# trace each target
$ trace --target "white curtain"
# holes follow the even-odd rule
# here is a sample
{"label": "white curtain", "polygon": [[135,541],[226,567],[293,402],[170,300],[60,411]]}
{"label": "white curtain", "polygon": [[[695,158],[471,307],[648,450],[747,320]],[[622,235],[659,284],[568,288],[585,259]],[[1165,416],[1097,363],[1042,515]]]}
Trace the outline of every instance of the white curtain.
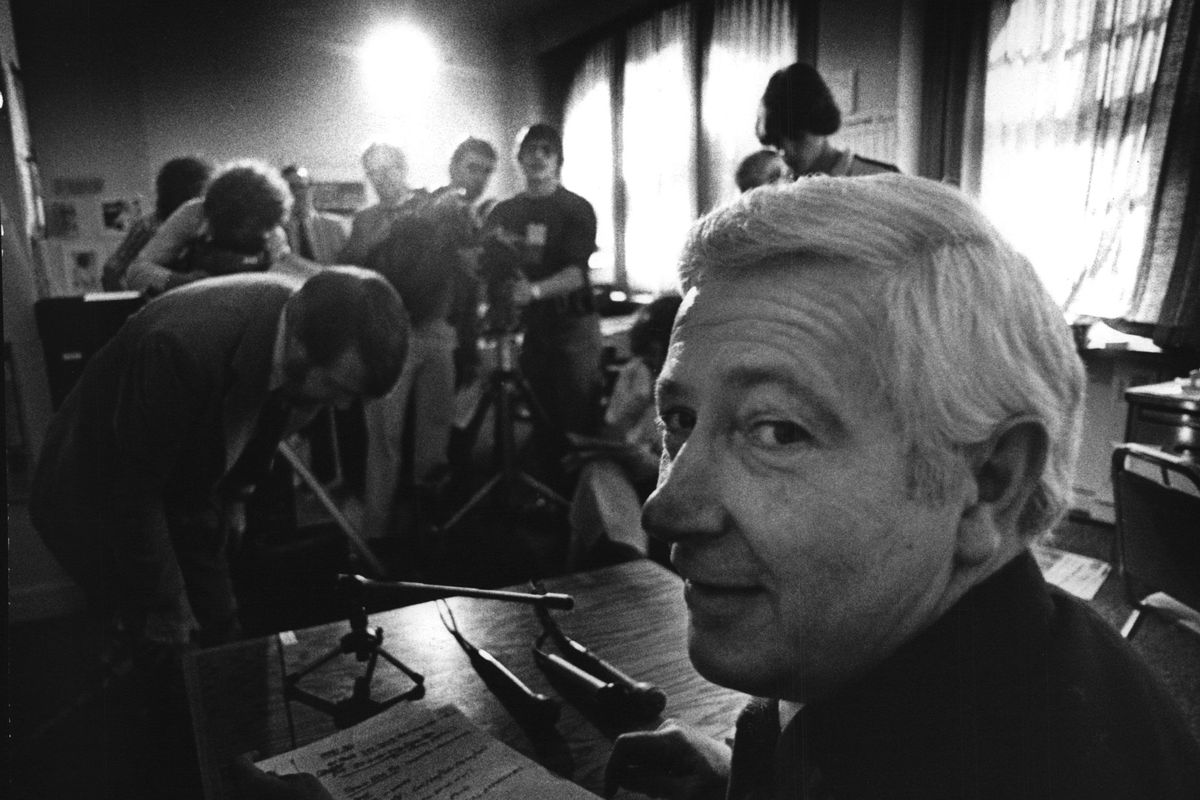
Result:
{"label": "white curtain", "polygon": [[563,132],[565,157],[562,176],[564,186],[587,199],[592,204],[597,216],[597,251],[590,260],[590,272],[593,283],[624,283],[624,276],[617,271],[614,219],[614,167],[612,102],[611,87],[614,65],[612,41],[605,41],[593,47],[586,55],[576,74],[566,101]]}
{"label": "white curtain", "polygon": [[694,27],[691,7],[684,5],[669,9],[628,30],[621,117],[622,176],[626,205],[624,237],[626,275],[631,289],[657,293],[676,289],[676,262],[687,231],[697,216],[694,67]]}
{"label": "white curtain", "polygon": [[989,41],[981,202],[1002,230],[1029,257],[1054,296],[1072,316],[1123,317],[1129,309],[1137,281],[1155,187],[1150,165],[1159,163],[1164,138],[1154,130],[1166,120],[1151,119],[1153,96],[1170,0],[1009,0],[994,7]]}
{"label": "white curtain", "polygon": [[715,4],[711,43],[704,66],[702,90],[702,121],[706,147],[707,173],[716,190],[709,195],[717,202],[727,201],[739,193],[733,178],[738,165],[744,157],[761,148],[754,133],[758,106],[768,79],[774,71],[795,61],[797,56],[797,25],[790,0],[720,0]]}

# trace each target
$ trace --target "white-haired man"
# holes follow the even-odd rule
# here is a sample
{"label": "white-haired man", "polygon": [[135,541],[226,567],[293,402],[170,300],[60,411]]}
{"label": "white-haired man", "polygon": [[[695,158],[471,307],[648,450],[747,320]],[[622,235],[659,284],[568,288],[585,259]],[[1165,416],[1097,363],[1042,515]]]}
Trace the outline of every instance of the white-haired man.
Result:
{"label": "white-haired man", "polygon": [[1072,467],[1085,380],[1065,323],[1031,269],[958,191],[921,179],[892,175],[850,180],[814,178],[750,193],[698,223],[682,257],[683,303],[656,393],[665,442],[659,484],[642,513],[646,531],[671,543],[673,564],[685,580],[691,661],[708,680],[759,697],[741,714],[733,750],[674,723],[617,739],[607,781],[658,796],[752,798],[929,798],[1200,797],[1200,750],[1168,695],[1116,633],[1078,602],[1044,583],[1027,546],[1061,517]]}

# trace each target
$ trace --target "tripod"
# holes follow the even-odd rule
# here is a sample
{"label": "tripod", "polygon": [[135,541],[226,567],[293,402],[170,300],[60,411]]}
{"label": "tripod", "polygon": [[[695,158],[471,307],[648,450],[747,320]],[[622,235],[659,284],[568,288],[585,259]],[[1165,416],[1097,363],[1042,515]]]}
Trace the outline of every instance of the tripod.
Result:
{"label": "tripod", "polygon": [[[285,676],[284,689],[286,699],[296,700],[328,714],[340,730],[354,725],[403,700],[414,700],[424,697],[424,677],[382,648],[383,628],[368,629],[366,609],[360,602],[355,604],[349,616],[351,630],[341,638],[340,643],[306,667]],[[327,663],[344,654],[353,654],[358,661],[366,663],[363,674],[354,679],[351,696],[335,702],[318,696],[299,687],[299,681]],[[371,686],[379,656],[405,675],[415,684],[408,690],[382,701],[371,698]]]}
{"label": "tripod", "polygon": [[489,408],[494,412],[494,461],[498,470],[439,528],[443,532],[451,530],[473,509],[495,491],[501,490],[510,509],[515,502],[515,489],[521,485],[529,487],[543,498],[564,508],[569,507],[569,502],[548,486],[519,468],[517,461],[514,427],[514,416],[517,401],[523,400],[531,413],[534,424],[558,437],[565,439],[539,402],[517,364],[517,347],[515,330],[496,333],[497,365],[488,378],[488,384],[465,429],[466,448],[473,446]]}

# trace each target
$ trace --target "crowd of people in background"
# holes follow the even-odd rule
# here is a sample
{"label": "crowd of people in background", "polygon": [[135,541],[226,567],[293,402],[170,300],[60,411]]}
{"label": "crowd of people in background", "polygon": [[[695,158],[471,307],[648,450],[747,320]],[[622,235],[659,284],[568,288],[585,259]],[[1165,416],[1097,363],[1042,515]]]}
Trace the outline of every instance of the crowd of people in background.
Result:
{"label": "crowd of people in background", "polygon": [[[639,313],[632,329],[632,359],[619,372],[606,409],[601,332],[589,270],[598,224],[591,202],[562,185],[563,140],[553,125],[532,123],[515,140],[522,191],[494,204],[483,198],[499,157],[493,144],[471,137],[453,151],[447,186],[412,188],[405,152],[390,142],[368,146],[361,166],[378,200],[344,223],[314,208],[309,170],[240,160],[214,172],[202,158],[174,159],[161,169],[155,215],[137,224],[105,268],[105,285],[159,295],[95,359],[51,427],[35,480],[32,508],[39,532],[100,609],[116,609],[138,637],[172,648],[236,637],[236,607],[224,560],[242,494],[282,436],[310,425],[319,406],[361,403],[366,432],[362,529],[380,542],[402,535],[396,515],[406,418],[413,418],[412,482],[429,488],[446,479],[456,389],[478,380],[480,329],[523,336],[519,366],[558,434],[530,448],[545,468],[576,468],[569,566],[582,569],[600,551],[654,555],[642,526],[671,548],[671,563],[687,580],[690,656],[701,675],[757,697],[740,719],[732,749],[672,723],[617,740],[608,783],[666,797],[1186,797],[1200,785],[1197,750],[1166,695],[1133,653],[1074,601],[1047,588],[1027,547],[1062,515],[1082,399],[1082,372],[1061,316],[1028,266],[971,204],[951,188],[897,174],[897,167],[832,146],[841,113],[816,69],[795,63],[774,73],[763,92],[756,132],[764,149],[747,155],[734,177],[744,195],[698,221],[680,257],[682,295],[657,299]],[[249,796],[327,796],[319,786],[244,769]]]}

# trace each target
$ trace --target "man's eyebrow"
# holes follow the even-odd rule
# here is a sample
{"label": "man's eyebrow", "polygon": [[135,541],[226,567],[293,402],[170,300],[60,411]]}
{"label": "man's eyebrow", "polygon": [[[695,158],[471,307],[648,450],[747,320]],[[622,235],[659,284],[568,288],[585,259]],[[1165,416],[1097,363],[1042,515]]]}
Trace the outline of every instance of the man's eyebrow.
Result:
{"label": "man's eyebrow", "polygon": [[[830,402],[808,386],[798,381],[788,372],[758,366],[738,365],[723,376],[723,384],[731,390],[743,391],[766,385],[777,385],[798,398],[804,405],[806,416],[828,434],[840,439],[847,434],[847,427],[841,415]],[[684,387],[672,378],[659,378],[656,387],[656,398],[675,396],[686,393]]]}

